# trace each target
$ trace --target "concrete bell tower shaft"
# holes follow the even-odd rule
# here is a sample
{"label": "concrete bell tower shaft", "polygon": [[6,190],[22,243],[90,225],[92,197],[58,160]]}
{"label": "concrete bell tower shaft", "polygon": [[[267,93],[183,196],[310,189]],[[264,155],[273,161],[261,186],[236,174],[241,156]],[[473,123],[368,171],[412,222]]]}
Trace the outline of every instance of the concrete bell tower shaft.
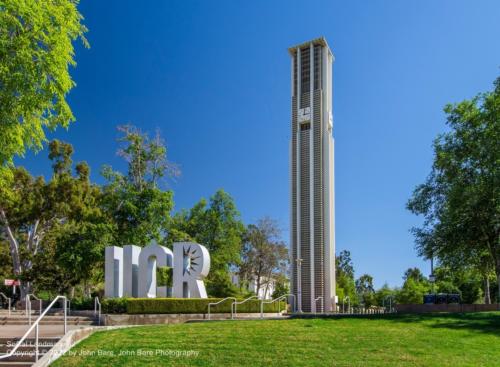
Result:
{"label": "concrete bell tower shaft", "polygon": [[291,221],[292,291],[297,297],[299,310],[306,312],[329,312],[335,308],[335,265],[334,154],[332,100],[332,71],[334,56],[323,37],[314,40],[289,48],[291,59],[291,89],[292,107],[290,163],[291,185]]}

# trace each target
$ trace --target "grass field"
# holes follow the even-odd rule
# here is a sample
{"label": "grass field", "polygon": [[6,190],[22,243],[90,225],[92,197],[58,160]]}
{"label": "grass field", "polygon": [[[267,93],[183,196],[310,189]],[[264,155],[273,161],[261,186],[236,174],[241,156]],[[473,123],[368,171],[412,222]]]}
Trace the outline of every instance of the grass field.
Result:
{"label": "grass field", "polygon": [[[73,356],[66,355],[57,361],[54,366],[263,366],[500,366],[500,311],[489,313],[418,315],[398,315],[357,318],[273,320],[259,321],[228,321],[131,328],[97,333],[79,344],[71,352]],[[132,355],[119,356],[121,351]],[[153,355],[145,355],[147,350]]]}

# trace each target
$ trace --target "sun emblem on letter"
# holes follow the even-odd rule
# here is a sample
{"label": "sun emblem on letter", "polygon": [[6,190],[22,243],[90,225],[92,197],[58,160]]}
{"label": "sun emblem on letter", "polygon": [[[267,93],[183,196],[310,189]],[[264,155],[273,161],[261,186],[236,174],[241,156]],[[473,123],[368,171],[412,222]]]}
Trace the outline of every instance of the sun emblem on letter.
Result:
{"label": "sun emblem on letter", "polygon": [[183,275],[187,274],[191,275],[191,271],[195,272],[198,265],[197,261],[200,257],[197,253],[197,249],[192,249],[190,245],[188,248],[184,247],[183,250],[184,264],[183,271]]}

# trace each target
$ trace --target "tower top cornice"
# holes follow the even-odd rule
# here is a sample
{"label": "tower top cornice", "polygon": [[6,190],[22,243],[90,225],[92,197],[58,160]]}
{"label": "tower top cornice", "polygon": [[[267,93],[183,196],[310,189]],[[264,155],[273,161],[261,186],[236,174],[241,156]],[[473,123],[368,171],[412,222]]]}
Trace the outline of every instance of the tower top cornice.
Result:
{"label": "tower top cornice", "polygon": [[330,54],[334,57],[334,55],[329,46],[325,38],[326,37],[321,36],[321,37],[302,43],[288,48],[288,50],[291,56],[295,56],[297,49],[302,48],[311,44],[316,45],[322,45],[320,46],[326,47]]}

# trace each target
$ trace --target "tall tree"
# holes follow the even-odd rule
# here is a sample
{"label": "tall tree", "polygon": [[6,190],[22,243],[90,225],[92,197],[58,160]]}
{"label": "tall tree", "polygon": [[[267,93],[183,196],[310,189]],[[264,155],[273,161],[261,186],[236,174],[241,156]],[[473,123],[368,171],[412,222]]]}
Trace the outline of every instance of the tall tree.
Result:
{"label": "tall tree", "polygon": [[352,260],[350,251],[346,250],[342,250],[339,254],[337,258],[337,263],[336,268],[340,276],[341,275],[345,275],[345,276],[350,278],[354,278],[354,268]]}
{"label": "tall tree", "polygon": [[[89,167],[83,162],[76,165],[76,175],[72,175],[71,156],[73,149],[69,144],[55,140],[49,145],[50,157],[53,163],[54,172],[50,181],[46,183],[43,177],[33,177],[23,168],[13,168],[13,176],[9,190],[9,194],[0,196],[0,229],[3,237],[9,244],[10,253],[14,275],[23,280],[21,289],[23,296],[31,291],[34,278],[33,265],[47,250],[46,237],[54,231],[72,223],[84,223],[90,217],[95,217],[99,215],[96,200],[100,190],[89,182]],[[102,239],[102,234],[97,237]]]}
{"label": "tall tree", "polygon": [[439,136],[434,143],[434,161],[431,173],[424,184],[417,187],[407,205],[409,210],[424,217],[423,226],[413,229],[419,254],[426,257],[435,256],[446,262],[460,263],[467,266],[482,263],[483,279],[488,276],[488,268],[494,268],[500,288],[500,107],[500,77],[495,81],[493,91],[481,94],[470,100],[466,100],[460,103],[447,105],[445,109],[449,131]]}
{"label": "tall tree", "polygon": [[375,291],[373,283],[373,277],[367,274],[364,274],[358,278],[355,283],[356,287],[356,291],[360,300],[364,303],[365,307],[369,307],[375,304]]}
{"label": "tall tree", "polygon": [[210,252],[211,260],[211,268],[207,280],[207,289],[209,294],[213,296],[226,296],[234,294],[235,290],[231,282],[230,269],[240,264],[240,254],[242,246],[242,239],[245,228],[241,220],[239,212],[231,196],[223,190],[218,190],[210,199],[208,203],[204,198],[191,209],[181,211],[174,216],[169,227],[167,239],[168,243],[179,241],[186,241],[193,240],[207,247]]}
{"label": "tall tree", "polygon": [[152,139],[147,135],[131,125],[118,127],[121,134],[119,141],[123,144],[117,153],[128,162],[128,170],[126,174],[116,171],[106,165],[101,172],[108,182],[104,187],[103,208],[115,225],[114,238],[116,244],[122,246],[132,244],[140,246],[144,246],[153,240],[161,241],[170,221],[170,213],[173,207],[173,191],[161,189],[162,179],[179,174],[176,166],[167,160],[167,150],[165,145],[158,135]]}
{"label": "tall tree", "polygon": [[414,268],[410,268],[406,270],[404,274],[403,279],[405,281],[411,278],[417,282],[422,282],[426,279],[425,278],[420,269],[415,267]]}
{"label": "tall tree", "polygon": [[14,155],[23,155],[28,148],[39,150],[46,139],[44,128],[54,129],[58,126],[66,126],[75,119],[66,100],[66,95],[75,85],[69,73],[69,66],[75,66],[73,41],[79,38],[87,45],[84,35],[86,29],[82,22],[82,17],[77,8],[78,0],[61,0],[57,1],[47,0],[0,0],[0,147],[0,167],[6,172],[4,165],[11,163]]}
{"label": "tall tree", "polygon": [[358,304],[358,300],[356,292],[355,282],[354,275],[354,266],[351,257],[351,253],[346,250],[342,250],[336,258],[336,289],[339,300],[341,303],[345,297],[349,297],[350,303],[355,305]]}
{"label": "tall tree", "polygon": [[405,281],[402,288],[396,292],[396,299],[397,303],[402,304],[422,304],[424,295],[430,291],[430,288],[427,282],[420,282],[416,280],[412,277],[408,277]]}
{"label": "tall tree", "polygon": [[276,221],[266,217],[258,220],[256,224],[249,225],[244,236],[244,240],[241,263],[239,272],[240,280],[256,281],[257,295],[261,289],[269,286],[270,282],[276,281],[279,275],[286,274],[289,257],[287,247],[281,239],[281,231]]}

